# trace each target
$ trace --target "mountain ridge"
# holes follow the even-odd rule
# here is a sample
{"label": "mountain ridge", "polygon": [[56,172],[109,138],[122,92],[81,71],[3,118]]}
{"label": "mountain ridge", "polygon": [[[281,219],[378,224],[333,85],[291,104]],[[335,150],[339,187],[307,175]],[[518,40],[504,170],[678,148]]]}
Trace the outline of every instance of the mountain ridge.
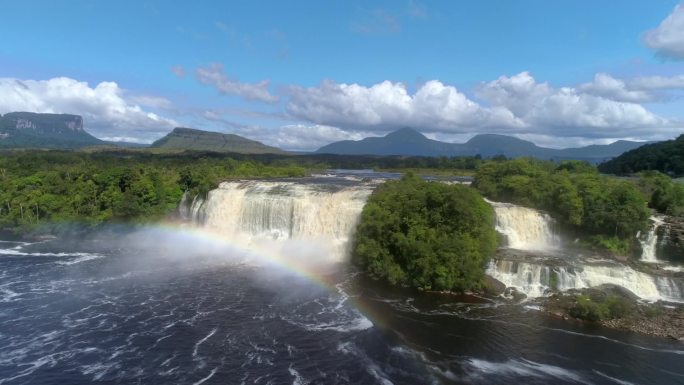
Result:
{"label": "mountain ridge", "polygon": [[617,156],[626,151],[642,146],[647,143],[625,141],[621,140],[607,145],[592,145],[583,147],[556,149],[539,146],[532,142],[514,137],[500,134],[477,134],[464,143],[449,143],[430,139],[415,129],[405,127],[381,137],[370,137],[355,141],[350,140],[334,142],[320,148],[314,152],[319,153],[346,155],[397,155],[420,156],[472,156],[479,155],[485,157],[501,155],[511,158],[529,156],[542,159],[550,159],[554,160],[573,159],[586,160],[594,163],[598,163]]}
{"label": "mountain ridge", "polygon": [[149,148],[177,149],[193,151],[205,151],[260,154],[262,153],[285,154],[287,152],[278,148],[266,145],[260,142],[234,134],[228,134],[183,127],[176,127],[170,133],[151,144]]}
{"label": "mountain ridge", "polygon": [[83,120],[80,115],[24,112],[10,112],[0,116],[0,148],[48,148],[71,149],[97,145],[102,145],[107,143],[86,132],[83,126]]}

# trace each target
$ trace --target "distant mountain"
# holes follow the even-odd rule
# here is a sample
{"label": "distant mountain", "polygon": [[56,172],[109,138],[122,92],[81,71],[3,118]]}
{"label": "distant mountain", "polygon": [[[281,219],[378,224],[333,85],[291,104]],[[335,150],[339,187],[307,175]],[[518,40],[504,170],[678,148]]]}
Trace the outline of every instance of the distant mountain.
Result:
{"label": "distant mountain", "polygon": [[429,139],[419,132],[410,128],[402,128],[383,137],[375,137],[367,138],[357,141],[343,141],[332,143],[318,149],[317,153],[357,155],[401,155],[424,156],[472,156],[479,155],[485,157],[501,155],[511,158],[527,156],[543,159],[579,159],[597,163],[617,156],[624,152],[642,145],[638,142],[620,141],[607,145],[595,145],[579,148],[553,149],[538,146],[532,142],[509,136],[494,134],[481,134],[475,136],[465,143],[449,143]]}
{"label": "distant mountain", "polygon": [[78,115],[64,114],[49,114],[25,112],[12,112],[0,117],[0,148],[64,148],[69,149],[104,144],[104,142],[91,135],[84,130],[82,117]]}
{"label": "distant mountain", "polygon": [[677,139],[647,144],[632,150],[628,151],[613,159],[599,165],[599,170],[604,173],[619,174],[624,175],[646,170],[656,170],[670,175],[676,177],[684,176],[684,135],[680,135]]}
{"label": "distant mountain", "polygon": [[263,143],[232,134],[225,134],[194,129],[178,127],[164,137],[154,142],[150,147],[153,148],[176,149],[201,151],[225,152],[259,154],[264,153],[284,154],[286,152],[278,148],[265,145]]}
{"label": "distant mountain", "polygon": [[429,139],[417,131],[409,128],[403,128],[390,133],[383,137],[371,137],[356,141],[347,140],[332,143],[320,148],[315,152],[319,153],[351,155],[428,155],[433,156],[444,155],[448,155],[452,153],[452,144]]}

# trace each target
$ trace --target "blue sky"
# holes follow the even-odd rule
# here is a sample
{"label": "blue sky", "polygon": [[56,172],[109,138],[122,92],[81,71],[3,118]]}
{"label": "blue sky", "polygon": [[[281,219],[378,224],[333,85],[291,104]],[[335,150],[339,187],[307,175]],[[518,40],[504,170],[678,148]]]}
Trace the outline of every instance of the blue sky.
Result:
{"label": "blue sky", "polygon": [[165,1],[3,1],[3,21],[0,26],[0,113],[18,110],[82,114],[88,131],[102,138],[150,142],[179,125],[239,134],[286,148],[310,150],[335,140],[377,135],[408,125],[436,138],[456,142],[484,132],[514,135],[554,147],[604,143],[617,139],[656,140],[676,137],[684,127],[684,104],[680,99],[684,85],[684,8],[675,1],[634,1],[612,2],[582,1],[299,1],[197,1],[178,5]]}

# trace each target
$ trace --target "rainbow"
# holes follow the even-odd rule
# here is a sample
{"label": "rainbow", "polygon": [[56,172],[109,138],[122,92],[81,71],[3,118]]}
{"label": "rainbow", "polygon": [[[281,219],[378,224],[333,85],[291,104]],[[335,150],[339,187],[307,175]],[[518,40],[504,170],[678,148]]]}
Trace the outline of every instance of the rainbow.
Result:
{"label": "rainbow", "polygon": [[[287,248],[274,249],[273,244],[287,245],[288,241],[273,241],[253,240],[249,242],[231,237],[214,230],[185,223],[166,222],[153,225],[144,226],[146,230],[152,231],[152,236],[174,240],[173,244],[184,243],[198,245],[209,248],[213,254],[220,253],[227,255],[238,255],[257,262],[257,265],[266,265],[305,280],[327,291],[338,292],[340,281],[335,277],[346,262],[340,261],[331,263],[311,264],[311,258],[294,258],[287,254]],[[350,295],[346,302],[377,327],[382,327],[386,322],[381,322],[382,316],[377,310],[372,307],[370,302]],[[309,256],[315,256],[312,252],[321,251],[314,248],[308,252]],[[301,245],[306,241],[296,241]]]}

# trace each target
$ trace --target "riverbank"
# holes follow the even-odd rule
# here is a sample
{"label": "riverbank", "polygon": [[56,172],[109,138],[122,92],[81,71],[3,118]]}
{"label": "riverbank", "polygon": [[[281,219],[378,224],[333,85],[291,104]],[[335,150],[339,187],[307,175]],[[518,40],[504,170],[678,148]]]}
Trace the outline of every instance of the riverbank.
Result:
{"label": "riverbank", "polygon": [[[660,301],[653,303],[642,302],[632,298],[620,297],[625,304],[624,312],[621,316],[613,318],[608,315],[604,319],[594,320],[589,320],[585,317],[578,317],[577,304],[578,297],[586,298],[591,296],[588,289],[571,293],[563,293],[555,294],[550,297],[539,299],[539,304],[542,310],[551,316],[569,321],[599,325],[608,328],[670,339],[684,343],[684,308],[681,304],[667,303]],[[594,295],[597,290],[591,290]]]}

